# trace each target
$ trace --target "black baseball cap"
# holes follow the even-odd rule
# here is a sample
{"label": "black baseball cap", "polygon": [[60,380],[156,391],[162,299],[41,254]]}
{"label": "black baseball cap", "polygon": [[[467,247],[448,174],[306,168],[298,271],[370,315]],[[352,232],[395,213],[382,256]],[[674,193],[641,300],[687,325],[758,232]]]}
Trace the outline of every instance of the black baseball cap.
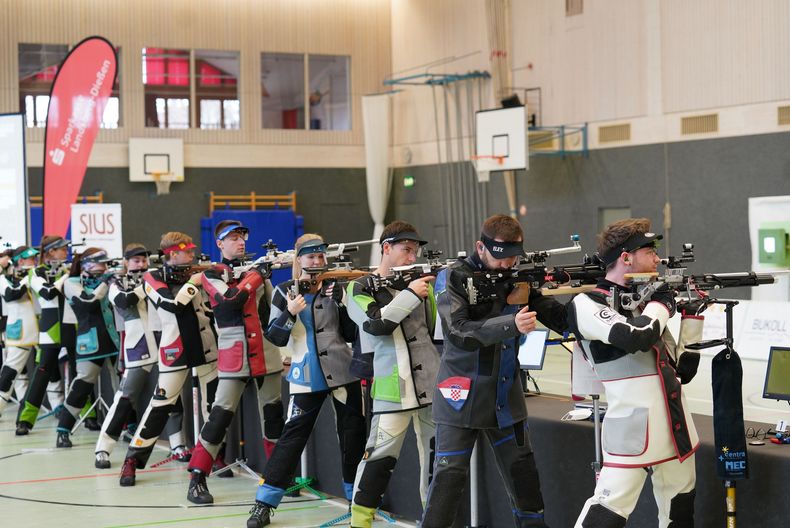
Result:
{"label": "black baseball cap", "polygon": [[124,259],[128,259],[139,256],[143,256],[148,257],[152,253],[143,246],[139,246],[130,249],[124,252]]}
{"label": "black baseball cap", "polygon": [[61,237],[57,237],[41,248],[43,253],[47,251],[57,249],[64,247],[68,247],[71,243],[71,241]]}
{"label": "black baseball cap", "polygon": [[659,241],[663,239],[663,235],[650,232],[644,233],[637,233],[633,235],[620,244],[612,248],[599,257],[607,266],[617,261],[617,260],[623,252],[632,252],[645,247],[657,247]]}
{"label": "black baseball cap", "polygon": [[380,244],[388,243],[393,244],[402,241],[412,241],[416,242],[421,246],[427,245],[428,241],[421,239],[417,233],[413,231],[404,231],[388,237],[380,239]]}
{"label": "black baseball cap", "polygon": [[494,258],[499,259],[507,258],[515,256],[524,256],[523,241],[515,241],[505,242],[497,241],[481,233],[480,239]]}

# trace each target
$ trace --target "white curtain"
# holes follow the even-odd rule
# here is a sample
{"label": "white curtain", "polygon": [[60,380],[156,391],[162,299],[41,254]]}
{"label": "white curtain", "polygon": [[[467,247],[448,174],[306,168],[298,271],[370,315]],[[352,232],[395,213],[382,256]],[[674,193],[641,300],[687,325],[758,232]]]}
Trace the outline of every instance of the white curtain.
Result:
{"label": "white curtain", "polygon": [[[366,175],[368,202],[370,213],[375,225],[372,238],[378,239],[383,230],[391,183],[391,175],[389,159],[390,133],[390,96],[386,94],[362,96],[362,102],[365,148],[366,156]],[[377,266],[380,260],[380,252],[375,244],[371,251],[371,266]]]}

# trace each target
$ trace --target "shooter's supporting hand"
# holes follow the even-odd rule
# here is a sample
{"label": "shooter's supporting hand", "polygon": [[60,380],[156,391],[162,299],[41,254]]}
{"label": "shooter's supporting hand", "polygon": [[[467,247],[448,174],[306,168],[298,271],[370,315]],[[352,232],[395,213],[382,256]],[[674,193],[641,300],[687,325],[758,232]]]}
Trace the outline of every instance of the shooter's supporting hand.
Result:
{"label": "shooter's supporting hand", "polygon": [[408,289],[415,293],[419,298],[423,299],[427,298],[429,292],[428,283],[434,280],[436,278],[433,276],[426,276],[414,280],[409,283]]}
{"label": "shooter's supporting hand", "polygon": [[536,312],[530,311],[528,306],[524,306],[515,316],[515,323],[517,328],[521,334],[527,334],[536,328],[537,323]]}

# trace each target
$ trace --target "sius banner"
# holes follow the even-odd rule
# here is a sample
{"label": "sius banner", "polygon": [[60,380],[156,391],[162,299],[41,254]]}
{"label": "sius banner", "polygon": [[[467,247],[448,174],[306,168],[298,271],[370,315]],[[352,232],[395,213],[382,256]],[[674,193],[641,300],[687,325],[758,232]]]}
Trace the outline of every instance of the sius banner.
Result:
{"label": "sius banner", "polygon": [[44,233],[64,236],[68,227],[70,207],[77,199],[90,155],[116,75],[117,63],[115,49],[109,41],[100,37],[91,37],[84,40],[72,49],[61,65],[53,83],[47,115],[47,123],[45,136],[43,209],[44,217]]}
{"label": "sius banner", "polygon": [[80,243],[84,241],[85,245],[74,248],[80,252],[89,247],[96,247],[104,249],[110,258],[121,258],[123,254],[121,204],[72,204],[71,209],[71,235],[74,242]]}

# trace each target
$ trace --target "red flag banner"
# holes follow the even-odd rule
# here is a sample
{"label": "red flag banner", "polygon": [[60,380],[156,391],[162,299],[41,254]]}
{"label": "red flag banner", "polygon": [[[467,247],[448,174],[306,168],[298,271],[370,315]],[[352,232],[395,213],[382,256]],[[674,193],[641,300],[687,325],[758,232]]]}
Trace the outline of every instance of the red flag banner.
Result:
{"label": "red flag banner", "polygon": [[88,161],[117,72],[117,61],[115,49],[105,38],[93,36],[82,41],[72,49],[61,65],[53,83],[50,95],[45,136],[43,209],[44,233],[65,236],[70,220],[70,207],[77,199],[85,173]]}

